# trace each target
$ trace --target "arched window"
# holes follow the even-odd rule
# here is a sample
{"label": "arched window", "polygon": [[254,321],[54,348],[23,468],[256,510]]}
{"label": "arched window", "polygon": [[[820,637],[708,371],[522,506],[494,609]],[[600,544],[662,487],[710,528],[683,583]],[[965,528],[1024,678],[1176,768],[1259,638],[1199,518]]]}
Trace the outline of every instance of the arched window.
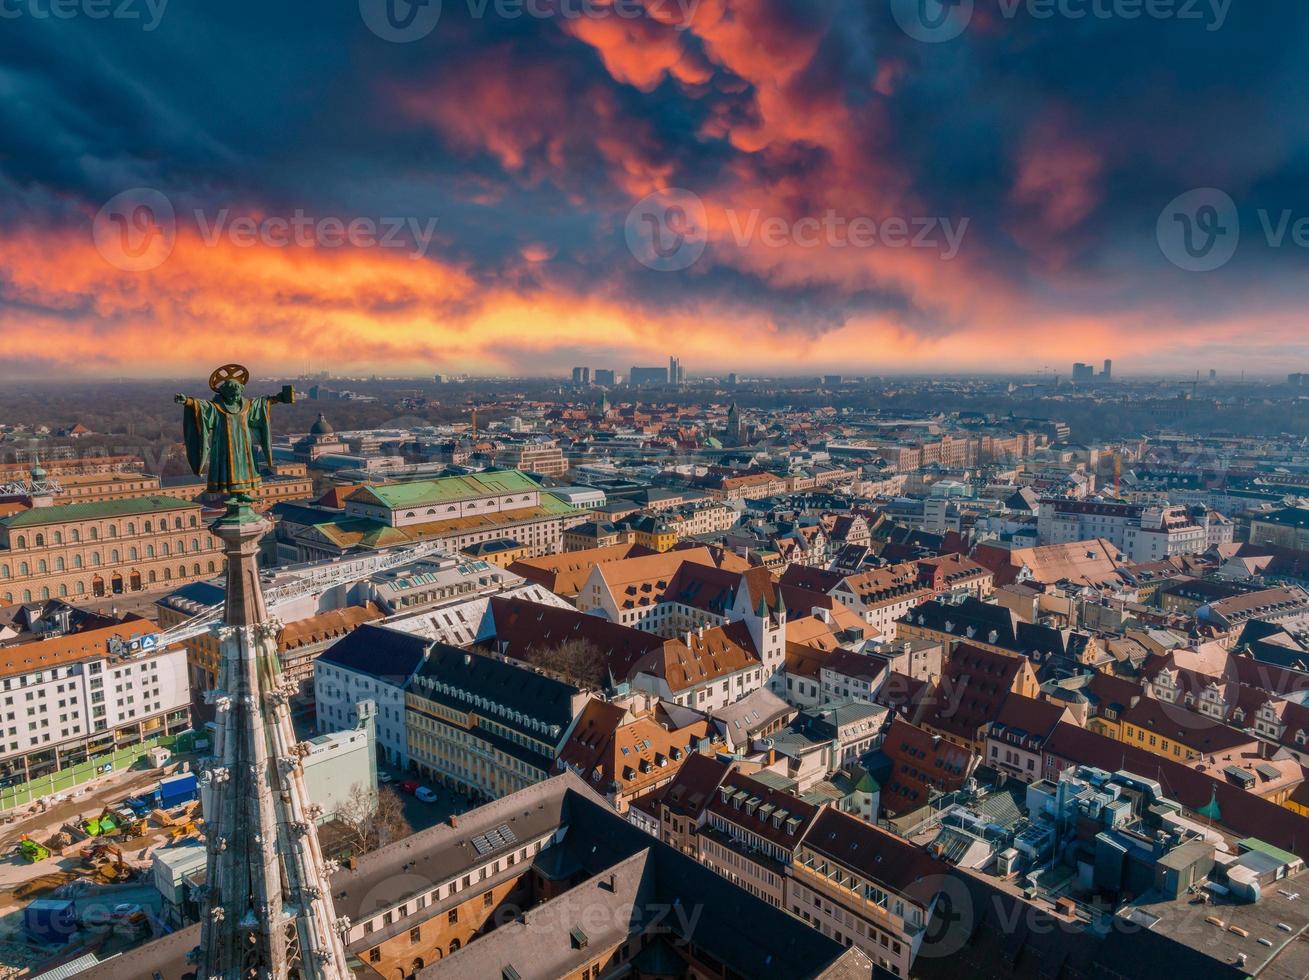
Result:
{"label": "arched window", "polygon": [[149,520],[145,520],[143,527],[144,533],[152,533],[153,529],[152,522]]}
{"label": "arched window", "polygon": [[118,549],[113,549],[111,552],[111,563],[118,564],[121,560],[120,553]]}
{"label": "arched window", "polygon": [[63,557],[57,557],[55,561],[55,570],[61,572],[65,570],[65,561]]}
{"label": "arched window", "polygon": [[79,596],[85,594],[85,583],[79,580],[76,584],[76,592]]}
{"label": "arched window", "polygon": [[171,581],[171,570],[166,567],[163,571],[164,581]]}
{"label": "arched window", "polygon": [[153,569],[148,572],[148,579],[150,583],[155,583],[157,580],[157,572]]}
{"label": "arched window", "polygon": [[80,532],[77,528],[73,528],[70,532],[70,538],[71,542],[76,543],[80,542]]}
{"label": "arched window", "polygon": [[191,547],[192,551],[200,551],[200,543],[198,538],[191,538]]}
{"label": "arched window", "polygon": [[193,513],[190,517],[190,523],[189,521],[191,527],[197,527],[197,517]]}
{"label": "arched window", "polygon": [[199,576],[201,573],[201,566],[199,562],[195,562],[193,566],[193,575]]}
{"label": "arched window", "polygon": [[92,553],[92,566],[100,566],[102,562],[101,554],[97,551]]}
{"label": "arched window", "polygon": [[50,589],[47,587],[43,587],[41,591],[41,596],[42,600],[49,600],[51,597]]}
{"label": "arched window", "polygon": [[[170,553],[169,544],[167,541],[162,542],[160,547],[162,555],[166,556]],[[153,546],[151,546],[147,550],[153,557]]]}
{"label": "arched window", "polygon": [[68,588],[66,584],[61,584],[59,587],[59,596],[62,598],[68,596]]}
{"label": "arched window", "polygon": [[180,516],[176,518],[174,525],[175,529],[181,529],[183,526],[183,522]]}
{"label": "arched window", "polygon": [[19,568],[19,576],[27,576],[29,573],[29,564],[25,561],[20,563]]}
{"label": "arched window", "polygon": [[99,536],[99,532],[97,527],[93,526],[89,529],[89,534],[90,540],[94,541],[98,540]]}
{"label": "arched window", "polygon": [[44,535],[38,532],[35,536],[35,547],[43,547],[45,543]]}
{"label": "arched window", "polygon": [[73,561],[73,565],[75,569],[81,569],[83,566],[83,557],[79,554],[75,554]]}
{"label": "arched window", "polygon": [[118,535],[117,525],[111,524],[108,528],[108,536],[111,538],[116,538]]}
{"label": "arched window", "polygon": [[137,547],[133,546],[129,548],[129,558],[133,561],[137,560],[139,556]]}
{"label": "arched window", "polygon": [[41,574],[46,573],[48,569],[47,563],[45,559],[40,559],[38,562],[38,573]]}
{"label": "arched window", "polygon": [[56,529],[53,533],[53,542],[56,544],[63,544],[63,539],[62,532]]}
{"label": "arched window", "polygon": [[216,571],[216,564],[213,560],[208,563],[208,570],[211,574]]}
{"label": "arched window", "polygon": [[16,540],[16,547],[21,548],[26,548],[26,539],[24,535],[19,535]]}
{"label": "arched window", "polygon": [[8,564],[0,565],[0,578],[10,578],[10,567]]}
{"label": "arched window", "polygon": [[155,549],[153,545],[146,545],[146,555],[149,559],[155,557]]}
{"label": "arched window", "polygon": [[30,590],[24,590],[23,595],[23,602],[32,602],[32,594]]}

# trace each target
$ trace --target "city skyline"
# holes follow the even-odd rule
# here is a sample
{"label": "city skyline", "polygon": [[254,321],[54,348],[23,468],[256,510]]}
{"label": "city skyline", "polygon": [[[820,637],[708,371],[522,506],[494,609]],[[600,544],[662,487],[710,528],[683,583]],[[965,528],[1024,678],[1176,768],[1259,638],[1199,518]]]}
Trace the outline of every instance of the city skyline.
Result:
{"label": "city skyline", "polygon": [[[698,371],[879,373],[1037,369],[1112,356],[1129,372],[1277,372],[1309,354],[1295,309],[1303,299],[1305,129],[1294,122],[1303,85],[1295,50],[1309,11],[1206,8],[1213,18],[1037,15],[1025,3],[976,8],[956,37],[922,36],[897,4],[720,1],[542,5],[513,17],[503,4],[447,4],[401,37],[376,20],[378,5],[366,0],[330,11],[140,6],[139,18],[13,16],[0,43],[14,99],[0,145],[0,306],[10,377],[191,374],[207,364],[203,330],[214,327],[283,374],[306,358],[358,373],[566,374],[574,364],[656,364],[673,349]],[[193,57],[209,65],[204,83],[176,74]]]}

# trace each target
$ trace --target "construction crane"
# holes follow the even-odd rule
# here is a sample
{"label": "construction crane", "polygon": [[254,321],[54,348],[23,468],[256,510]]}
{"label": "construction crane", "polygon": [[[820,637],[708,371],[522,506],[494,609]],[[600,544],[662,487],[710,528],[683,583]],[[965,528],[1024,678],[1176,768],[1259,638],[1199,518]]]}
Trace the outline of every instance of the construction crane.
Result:
{"label": "construction crane", "polygon": [[[278,609],[307,596],[320,594],[339,585],[415,562],[444,550],[439,542],[420,542],[383,553],[370,563],[367,571],[362,571],[354,561],[339,568],[269,588],[264,591],[265,604],[270,615],[274,615]],[[142,649],[163,649],[203,634],[223,618],[225,602],[220,602],[201,610],[188,619],[157,634],[148,635],[139,642]]]}

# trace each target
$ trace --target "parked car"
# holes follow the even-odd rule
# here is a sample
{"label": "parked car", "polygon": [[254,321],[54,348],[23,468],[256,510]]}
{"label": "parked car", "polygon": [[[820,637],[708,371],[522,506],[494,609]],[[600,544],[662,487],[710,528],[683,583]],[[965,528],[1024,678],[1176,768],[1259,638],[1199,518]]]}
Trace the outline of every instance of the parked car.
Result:
{"label": "parked car", "polygon": [[138,796],[134,796],[126,799],[123,804],[139,817],[143,817],[150,813],[153,807],[148,801]]}
{"label": "parked car", "polygon": [[142,908],[139,904],[131,903],[120,903],[115,905],[112,911],[111,916],[114,921],[119,921],[128,920],[142,914]]}
{"label": "parked car", "polygon": [[419,783],[415,780],[405,780],[399,784],[399,789],[407,794],[415,795],[419,787]]}
{"label": "parked car", "polygon": [[414,794],[420,801],[427,803],[435,803],[438,797],[435,791],[425,786],[418,786]]}
{"label": "parked car", "polygon": [[378,772],[377,782],[384,785],[393,782],[394,778],[390,773],[384,772]]}

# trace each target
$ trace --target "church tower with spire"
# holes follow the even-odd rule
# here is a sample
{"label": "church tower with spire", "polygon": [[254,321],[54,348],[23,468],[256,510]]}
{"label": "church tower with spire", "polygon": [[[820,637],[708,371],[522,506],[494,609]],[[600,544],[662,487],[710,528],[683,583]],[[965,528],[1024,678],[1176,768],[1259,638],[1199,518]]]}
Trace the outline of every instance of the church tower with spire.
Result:
{"label": "church tower with spire", "polygon": [[301,762],[309,747],[295,738],[287,704],[292,687],[283,676],[276,646],[280,624],[266,613],[256,562],[258,543],[268,524],[247,506],[240,506],[212,526],[223,543],[227,561],[225,622],[216,628],[221,660],[216,690],[205,693],[216,712],[215,756],[199,777],[207,793],[208,852],[198,976],[202,978],[296,978],[300,980],[344,980],[351,977],[342,936],[349,923],[336,917],[329,890],[330,866],[323,858],[316,831],[317,808],[306,794]]}

